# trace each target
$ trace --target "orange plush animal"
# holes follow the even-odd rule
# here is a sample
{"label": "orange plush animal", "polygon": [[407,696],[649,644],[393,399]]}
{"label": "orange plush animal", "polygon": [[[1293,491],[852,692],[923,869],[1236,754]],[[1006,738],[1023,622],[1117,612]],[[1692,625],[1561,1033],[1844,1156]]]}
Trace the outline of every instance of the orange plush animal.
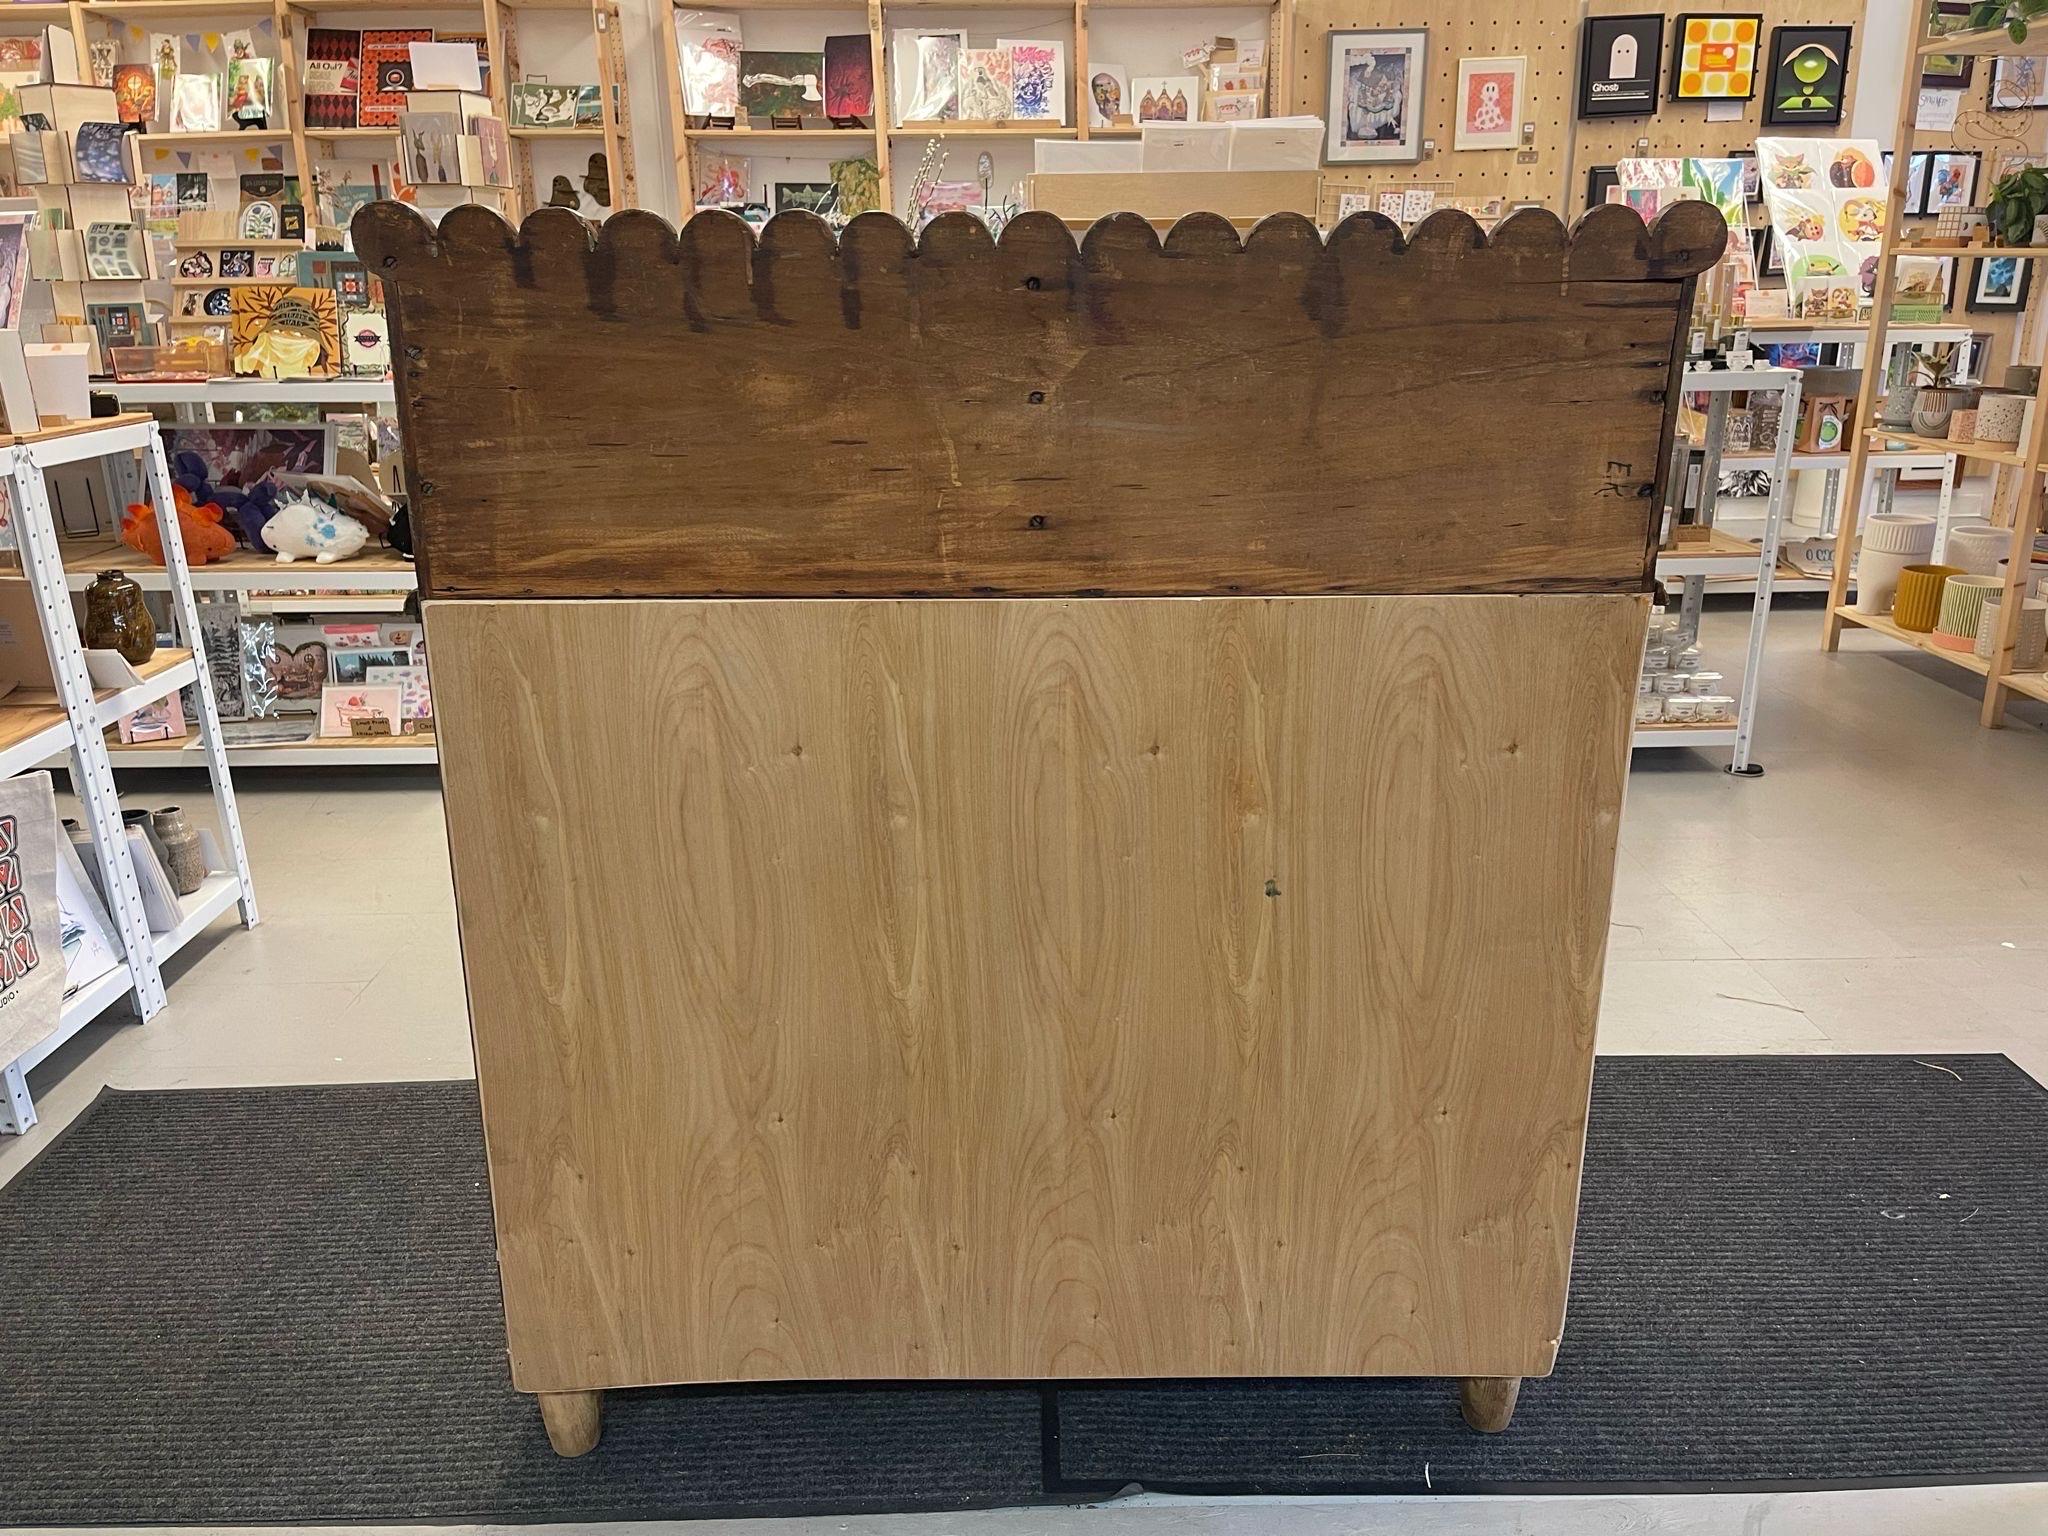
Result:
{"label": "orange plush animal", "polygon": [[[188,563],[197,567],[223,558],[237,547],[236,538],[222,525],[223,508],[216,503],[195,504],[189,491],[182,485],[172,486],[182,542]],[[122,524],[122,542],[146,556],[160,566],[166,563],[153,505],[131,503]]]}

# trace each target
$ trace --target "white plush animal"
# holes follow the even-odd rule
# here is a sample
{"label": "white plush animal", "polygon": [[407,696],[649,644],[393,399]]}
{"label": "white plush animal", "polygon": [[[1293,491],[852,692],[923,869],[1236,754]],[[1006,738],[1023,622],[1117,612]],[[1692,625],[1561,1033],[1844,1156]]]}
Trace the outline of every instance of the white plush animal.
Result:
{"label": "white plush animal", "polygon": [[280,563],[289,563],[299,558],[312,558],[318,564],[328,564],[356,555],[370,539],[367,527],[356,518],[315,499],[302,497],[282,501],[277,512],[264,524],[260,532],[265,543],[274,550]]}

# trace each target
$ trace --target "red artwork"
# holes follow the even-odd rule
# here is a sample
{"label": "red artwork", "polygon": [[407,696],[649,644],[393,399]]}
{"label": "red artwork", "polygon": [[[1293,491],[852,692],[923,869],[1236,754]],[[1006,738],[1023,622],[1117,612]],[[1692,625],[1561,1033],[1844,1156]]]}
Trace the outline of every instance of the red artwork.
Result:
{"label": "red artwork", "polygon": [[825,115],[834,118],[855,118],[869,116],[874,110],[873,62],[869,37],[865,34],[827,37],[823,42]]}

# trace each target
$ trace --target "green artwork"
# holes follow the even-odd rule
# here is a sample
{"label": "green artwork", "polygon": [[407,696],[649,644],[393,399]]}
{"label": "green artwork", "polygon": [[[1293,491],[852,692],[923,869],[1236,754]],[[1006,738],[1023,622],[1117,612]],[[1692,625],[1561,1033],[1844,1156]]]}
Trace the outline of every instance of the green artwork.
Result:
{"label": "green artwork", "polygon": [[742,112],[749,117],[795,117],[823,115],[823,54],[819,52],[762,52],[743,50],[740,57],[740,103]]}
{"label": "green artwork", "polygon": [[1770,125],[1833,125],[1842,121],[1851,28],[1837,26],[1776,28],[1772,35],[1765,120]]}

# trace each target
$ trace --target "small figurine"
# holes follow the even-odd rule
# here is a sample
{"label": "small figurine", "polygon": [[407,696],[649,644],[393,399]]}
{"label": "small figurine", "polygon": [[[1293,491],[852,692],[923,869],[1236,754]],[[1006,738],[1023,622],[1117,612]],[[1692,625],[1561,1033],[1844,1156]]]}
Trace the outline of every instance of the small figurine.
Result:
{"label": "small figurine", "polygon": [[368,543],[369,531],[361,521],[318,500],[304,496],[281,499],[278,512],[263,525],[261,532],[264,543],[276,552],[279,563],[290,563],[299,558],[310,558],[323,566],[356,555]]}

